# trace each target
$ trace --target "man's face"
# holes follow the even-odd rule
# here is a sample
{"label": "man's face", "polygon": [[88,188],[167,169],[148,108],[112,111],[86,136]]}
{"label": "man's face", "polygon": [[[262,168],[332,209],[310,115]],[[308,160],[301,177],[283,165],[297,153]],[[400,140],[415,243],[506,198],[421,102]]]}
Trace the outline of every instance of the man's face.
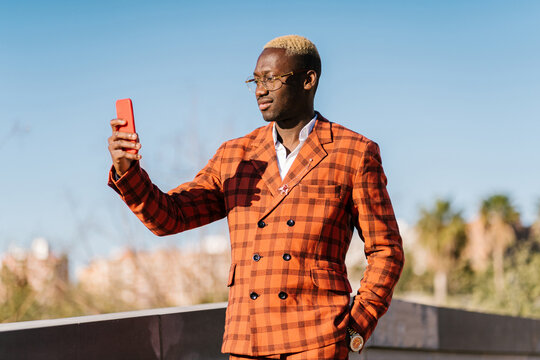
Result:
{"label": "man's face", "polygon": [[305,109],[306,103],[305,92],[302,85],[302,76],[296,72],[300,70],[294,57],[285,55],[285,49],[266,48],[259,57],[253,74],[256,78],[263,79],[275,76],[279,76],[294,71],[294,75],[281,78],[284,84],[278,90],[268,91],[259,83],[256,92],[256,96],[259,107],[265,121],[285,121],[300,116]]}

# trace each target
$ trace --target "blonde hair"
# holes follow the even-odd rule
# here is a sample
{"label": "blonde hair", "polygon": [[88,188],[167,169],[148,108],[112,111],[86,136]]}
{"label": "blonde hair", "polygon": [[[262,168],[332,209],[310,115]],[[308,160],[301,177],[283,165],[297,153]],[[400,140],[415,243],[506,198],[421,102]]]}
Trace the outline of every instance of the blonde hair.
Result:
{"label": "blonde hair", "polygon": [[268,42],[263,49],[272,48],[285,49],[285,54],[291,56],[300,56],[302,62],[306,68],[314,70],[318,74],[317,81],[321,73],[321,60],[317,49],[313,42],[303,36],[297,35],[287,35],[283,36],[277,37]]}
{"label": "blonde hair", "polygon": [[296,35],[285,35],[273,39],[268,42],[264,47],[264,49],[269,48],[276,48],[285,49],[287,55],[310,55],[315,57],[319,57],[318,51],[315,45],[308,39],[302,36]]}

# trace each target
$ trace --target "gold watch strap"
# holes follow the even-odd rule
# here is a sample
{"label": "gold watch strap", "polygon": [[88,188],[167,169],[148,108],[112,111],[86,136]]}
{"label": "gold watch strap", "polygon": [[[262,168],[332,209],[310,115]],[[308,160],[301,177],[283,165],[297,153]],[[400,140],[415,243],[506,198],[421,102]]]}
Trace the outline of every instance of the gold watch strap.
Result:
{"label": "gold watch strap", "polygon": [[361,350],[363,348],[364,344],[364,340],[362,336],[352,328],[348,327],[347,329],[350,336],[349,347],[351,351],[357,352]]}

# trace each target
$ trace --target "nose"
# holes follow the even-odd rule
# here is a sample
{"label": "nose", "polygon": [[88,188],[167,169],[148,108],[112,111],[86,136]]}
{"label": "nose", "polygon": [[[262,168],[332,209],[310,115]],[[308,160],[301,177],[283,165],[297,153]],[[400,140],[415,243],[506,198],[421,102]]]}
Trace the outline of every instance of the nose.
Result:
{"label": "nose", "polygon": [[255,93],[257,97],[259,97],[268,94],[268,90],[265,88],[261,82],[258,82],[256,88]]}

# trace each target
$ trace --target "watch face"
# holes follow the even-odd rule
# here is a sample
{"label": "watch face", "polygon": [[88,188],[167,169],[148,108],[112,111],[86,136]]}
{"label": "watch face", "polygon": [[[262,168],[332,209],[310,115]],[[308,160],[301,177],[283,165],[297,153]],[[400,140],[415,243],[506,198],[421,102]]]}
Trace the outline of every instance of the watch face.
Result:
{"label": "watch face", "polygon": [[352,336],[350,342],[350,346],[352,351],[360,351],[362,348],[364,343],[363,339],[359,334]]}

